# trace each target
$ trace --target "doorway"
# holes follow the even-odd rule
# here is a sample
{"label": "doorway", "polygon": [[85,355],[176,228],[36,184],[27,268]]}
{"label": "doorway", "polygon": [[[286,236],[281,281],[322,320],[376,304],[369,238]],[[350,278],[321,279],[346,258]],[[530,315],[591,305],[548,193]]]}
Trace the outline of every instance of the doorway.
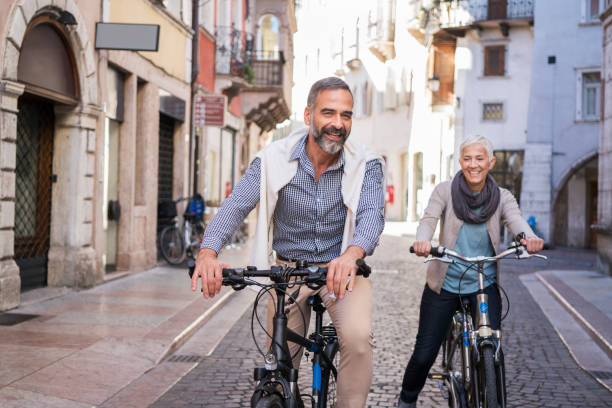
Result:
{"label": "doorway", "polygon": [[16,154],[15,203],[15,235],[14,248],[15,260],[20,269],[21,291],[47,286],[47,268],[50,243],[52,181],[56,180],[52,170],[54,123],[54,107],[52,102],[24,94],[18,102]]}

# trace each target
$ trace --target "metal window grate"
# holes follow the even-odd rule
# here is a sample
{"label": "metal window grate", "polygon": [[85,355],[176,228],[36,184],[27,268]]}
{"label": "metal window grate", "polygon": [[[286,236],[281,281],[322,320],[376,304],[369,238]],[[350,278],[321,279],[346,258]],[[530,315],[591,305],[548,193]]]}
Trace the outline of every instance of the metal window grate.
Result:
{"label": "metal window grate", "polygon": [[22,289],[46,285],[46,268],[47,256],[50,244],[51,198],[54,114],[52,104],[39,100],[25,98],[20,99],[17,126],[16,159],[15,226],[15,238],[14,247],[15,259],[20,268],[20,273],[22,281]]}
{"label": "metal window grate", "polygon": [[503,103],[483,103],[483,120],[494,121],[503,120]]}

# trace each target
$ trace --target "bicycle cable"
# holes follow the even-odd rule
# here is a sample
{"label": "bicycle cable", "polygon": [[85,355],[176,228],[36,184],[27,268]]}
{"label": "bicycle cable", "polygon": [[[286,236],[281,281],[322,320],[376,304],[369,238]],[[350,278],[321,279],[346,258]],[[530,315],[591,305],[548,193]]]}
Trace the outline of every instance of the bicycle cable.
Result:
{"label": "bicycle cable", "polygon": [[[510,304],[509,297],[504,289],[493,277],[489,277],[484,275],[485,280],[493,284],[497,284],[497,286],[502,292],[506,300],[507,306],[506,311],[500,319],[500,327],[502,323],[508,315],[510,308]],[[461,275],[459,281],[459,294],[458,294],[460,298],[462,311],[465,313],[465,310],[463,306],[461,290],[461,283],[463,278],[467,272],[471,269],[475,269],[475,264],[465,264],[460,262],[454,261],[459,265],[466,268]],[[500,295],[501,308],[503,311],[503,301]],[[492,261],[488,263],[493,263]]]}
{"label": "bicycle cable", "polygon": [[[252,337],[257,349],[262,356],[266,356],[260,347],[255,337],[255,330],[253,316],[256,319],[261,329],[262,329],[269,339],[273,341],[273,337],[264,326],[257,312],[257,308],[261,299],[265,294],[269,294],[274,300],[274,295],[270,292],[274,289],[278,289],[283,295],[288,297],[293,300],[299,311],[303,321],[304,333],[302,337],[306,338],[307,334],[307,328],[305,315],[302,308],[294,297],[285,290],[278,287],[278,284],[265,285],[255,281],[251,281],[262,288],[257,295],[254,303],[251,320],[251,331]],[[305,281],[295,281],[291,283],[286,281],[287,288],[295,287],[295,285],[305,283]],[[291,357],[292,361],[300,352],[302,347],[299,347],[297,351]],[[274,312],[276,315],[276,303],[273,301]],[[282,348],[282,345],[275,343],[280,347]],[[290,276],[290,272],[289,274],[285,276]]]}

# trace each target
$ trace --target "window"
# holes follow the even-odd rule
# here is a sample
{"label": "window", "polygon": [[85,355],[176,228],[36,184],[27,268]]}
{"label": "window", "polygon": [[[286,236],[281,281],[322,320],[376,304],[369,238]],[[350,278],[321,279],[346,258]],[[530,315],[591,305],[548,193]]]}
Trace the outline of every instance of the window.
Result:
{"label": "window", "polygon": [[514,196],[519,203],[520,201],[522,174],[524,152],[521,150],[500,150],[498,151],[494,151],[494,154],[496,161],[494,168],[490,171],[490,173],[501,187],[508,189]]}
{"label": "window", "polygon": [[484,76],[503,76],[505,73],[505,45],[497,45],[495,46],[486,46],[484,49],[484,54],[485,58],[484,65]]}
{"label": "window", "polygon": [[583,0],[582,5],[582,22],[599,22],[599,16],[604,8],[604,0]]}
{"label": "window", "polygon": [[483,109],[482,120],[487,121],[498,121],[503,120],[503,103],[483,103]]}
{"label": "window", "polygon": [[587,70],[579,70],[577,74],[576,99],[576,120],[600,120],[601,94],[601,79],[599,71]]}

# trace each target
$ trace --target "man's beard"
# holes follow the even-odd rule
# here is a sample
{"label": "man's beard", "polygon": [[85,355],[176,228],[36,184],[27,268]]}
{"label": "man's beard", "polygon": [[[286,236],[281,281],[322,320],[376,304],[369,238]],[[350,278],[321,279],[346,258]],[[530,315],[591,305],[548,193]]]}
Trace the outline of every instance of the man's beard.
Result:
{"label": "man's beard", "polygon": [[[322,150],[329,154],[336,154],[342,149],[345,142],[347,138],[347,133],[345,128],[336,129],[332,127],[324,127],[319,130],[315,127],[314,122],[311,126],[311,130],[315,141]],[[324,137],[324,133],[336,136],[341,136],[341,141],[336,141],[330,140]]]}

